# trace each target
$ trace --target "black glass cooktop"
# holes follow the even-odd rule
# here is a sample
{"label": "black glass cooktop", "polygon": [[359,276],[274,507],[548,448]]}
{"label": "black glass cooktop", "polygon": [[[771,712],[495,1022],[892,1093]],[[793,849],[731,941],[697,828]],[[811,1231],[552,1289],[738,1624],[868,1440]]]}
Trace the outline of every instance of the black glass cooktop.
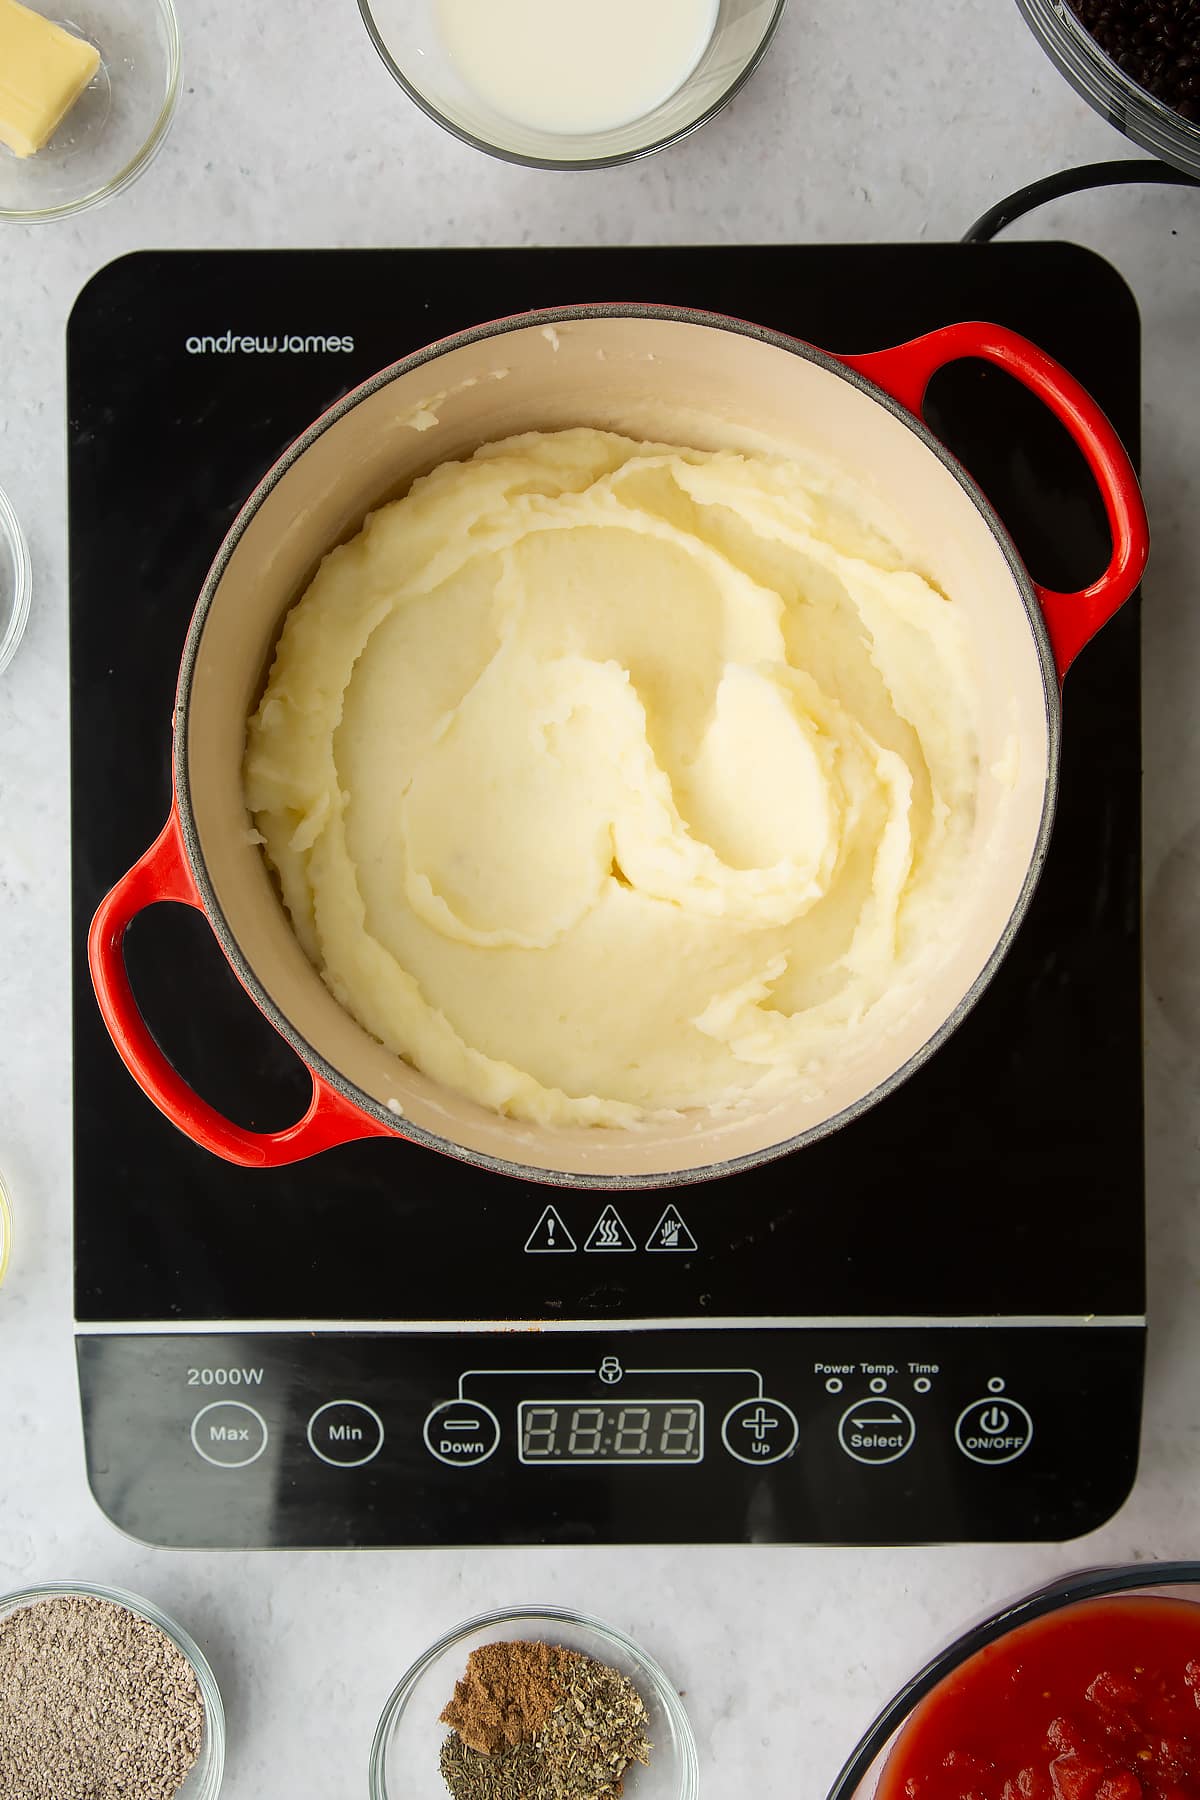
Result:
{"label": "black glass cooktop", "polygon": [[[832,1137],[759,1171],[681,1191],[610,1197],[515,1183],[399,1142],[367,1141],[275,1173],[235,1170],[192,1146],[142,1096],[113,1051],[94,1002],[83,947],[95,904],[152,840],[168,811],[171,708],[179,658],[195,596],[225,530],[260,475],[310,419],[366,376],[414,347],[483,318],[578,300],[642,299],[729,311],[845,352],[881,347],[962,317],[992,317],[1035,338],[1096,393],[1136,456],[1139,421],[1139,326],[1132,296],[1108,265],[1070,245],[139,253],[101,270],[78,299],[68,329],[76,1301],[92,1486],[127,1529],[160,1542],[409,1542],[527,1538],[1055,1536],[1098,1523],[1125,1495],[1136,1463],[1143,1303],[1139,623],[1132,603],[1081,656],[1066,682],[1061,803],[1046,873],[1014,948],[972,1015],[937,1055],[890,1098]],[[1056,422],[1010,379],[973,362],[943,372],[932,387],[927,416],[996,503],[1037,580],[1066,589],[1087,582],[1108,558],[1105,518],[1079,455]],[[165,905],[141,916],[126,942],[132,983],[162,1047],[203,1094],[244,1125],[278,1128],[303,1111],[308,1079],[235,982],[199,916]],[[451,1421],[467,1365],[528,1363],[530,1338],[494,1332],[467,1354],[457,1327],[484,1321],[540,1324],[538,1367],[571,1369],[586,1423],[552,1414],[535,1378]],[[961,1442],[973,1427],[1016,1444],[1032,1390],[1072,1390],[1074,1414],[986,1467]],[[359,1473],[360,1506],[322,1488],[354,1424],[323,1406],[361,1404],[379,1419],[380,1442]],[[801,1368],[839,1469],[880,1462],[861,1494],[814,1475]],[[896,1410],[875,1457],[849,1451],[842,1412],[861,1390]],[[501,1528],[470,1501],[472,1454],[494,1477],[511,1445],[512,1514]],[[305,1363],[287,1326],[340,1329],[333,1367]],[[645,1366],[634,1426],[604,1411],[633,1363]],[[922,1480],[916,1443],[941,1386],[942,1449]],[[119,1435],[136,1408],[157,1420],[133,1471]],[[701,1374],[738,1361],[748,1379],[704,1403]],[[416,1472],[429,1505],[406,1509],[377,1485]],[[684,1508],[648,1498],[703,1465]],[[802,1498],[781,1499],[778,1483],[805,1465]],[[1000,1414],[1017,1368],[1027,1403]],[[250,1438],[219,1408],[244,1403]],[[422,1399],[394,1400],[417,1369]],[[669,1462],[636,1450],[643,1427]],[[621,1376],[601,1376],[612,1344]]]}

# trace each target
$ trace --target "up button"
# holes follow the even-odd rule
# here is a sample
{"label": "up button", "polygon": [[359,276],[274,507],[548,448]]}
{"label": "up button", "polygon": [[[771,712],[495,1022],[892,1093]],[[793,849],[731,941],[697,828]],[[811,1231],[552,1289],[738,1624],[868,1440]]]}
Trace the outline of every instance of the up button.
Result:
{"label": "up button", "polygon": [[964,1408],[956,1423],[955,1436],[958,1447],[969,1460],[984,1465],[999,1465],[1014,1461],[1027,1450],[1033,1435],[1033,1421],[1027,1409],[1004,1394],[994,1392]]}

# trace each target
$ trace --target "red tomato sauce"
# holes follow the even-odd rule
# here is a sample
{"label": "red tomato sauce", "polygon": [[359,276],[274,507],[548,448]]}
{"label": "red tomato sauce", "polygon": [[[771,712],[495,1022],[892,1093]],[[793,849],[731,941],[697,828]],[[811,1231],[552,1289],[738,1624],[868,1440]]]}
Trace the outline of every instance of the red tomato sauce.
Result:
{"label": "red tomato sauce", "polygon": [[1082,1602],[1018,1628],[969,1659],[919,1704],[887,1759],[874,1800],[1200,1800],[1200,1606],[1187,1601],[1129,1597]]}

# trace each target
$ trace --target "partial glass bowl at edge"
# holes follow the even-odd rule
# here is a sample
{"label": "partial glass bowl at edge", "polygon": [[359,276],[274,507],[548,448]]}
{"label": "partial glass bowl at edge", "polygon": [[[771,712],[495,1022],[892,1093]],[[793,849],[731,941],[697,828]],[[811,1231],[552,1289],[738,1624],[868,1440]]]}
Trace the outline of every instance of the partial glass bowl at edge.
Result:
{"label": "partial glass bowl at edge", "polygon": [[31,604],[32,574],[28,548],[15,512],[4,491],[0,488],[0,674],[5,669],[15,653],[25,629]]}
{"label": "partial glass bowl at edge", "polygon": [[527,127],[493,110],[462,81],[438,34],[435,0],[357,0],[363,20],[378,53],[396,82],[431,119],[466,143],[500,159],[544,169],[606,168],[657,152],[687,136],[719,112],[743,86],[765,55],[782,17],[787,0],[720,0],[713,34],[697,65],[680,87],[648,113],[630,123],[591,133],[563,134]]}
{"label": "partial glass bowl at edge", "polygon": [[41,151],[22,159],[0,144],[0,222],[39,223],[68,217],[110,200],[133,183],[149,165],[165,140],[177,103],[181,69],[180,36],[173,0],[54,0],[32,0],[35,8],[95,46],[102,58],[97,75]]}
{"label": "partial glass bowl at edge", "polygon": [[634,1765],[626,1772],[626,1800],[697,1800],[698,1760],[694,1737],[679,1696],[658,1664],[626,1635],[596,1619],[556,1606],[527,1606],[480,1615],[459,1625],[427,1650],[401,1680],[385,1706],[370,1754],[370,1800],[446,1800],[446,1789],[439,1770],[439,1749],[448,1729],[438,1719],[464,1670],[469,1653],[482,1644],[515,1640],[540,1641],[577,1650],[625,1675],[635,1685],[648,1711],[647,1735],[653,1747],[648,1767]]}
{"label": "partial glass bowl at edge", "polygon": [[0,1596],[0,1620],[28,1605],[65,1597],[95,1598],[120,1606],[158,1628],[174,1645],[195,1671],[204,1706],[204,1733],[199,1757],[177,1792],[177,1800],[217,1800],[223,1782],[225,1753],[225,1724],[223,1704],[213,1671],[199,1648],[185,1631],[150,1601],[122,1590],[88,1583],[63,1581],[50,1583]]}
{"label": "partial glass bowl at edge", "polygon": [[1190,122],[1142,88],[1107,55],[1074,12],[1068,0],[1017,0],[1018,7],[1042,48],[1078,93],[1097,111],[1135,143],[1188,174],[1200,177],[1200,125]]}
{"label": "partial glass bowl at edge", "polygon": [[2,1171],[0,1171],[0,1287],[2,1287],[6,1275],[11,1251],[12,1217],[8,1193]]}
{"label": "partial glass bowl at edge", "polygon": [[883,1708],[861,1738],[830,1789],[826,1800],[872,1800],[882,1769],[898,1735],[923,1700],[977,1652],[1021,1626],[1084,1601],[1124,1595],[1184,1599],[1200,1605],[1200,1561],[1151,1562],[1094,1569],[1073,1573],[1012,1602],[965,1632],[923,1666]]}

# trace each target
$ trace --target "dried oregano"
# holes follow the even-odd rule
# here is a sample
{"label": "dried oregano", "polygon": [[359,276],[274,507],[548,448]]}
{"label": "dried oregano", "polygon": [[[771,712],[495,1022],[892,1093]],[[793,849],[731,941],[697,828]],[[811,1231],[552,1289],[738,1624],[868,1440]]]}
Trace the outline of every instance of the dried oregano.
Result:
{"label": "dried oregano", "polygon": [[[474,1653],[442,1720],[456,1726],[441,1746],[440,1770],[454,1800],[618,1800],[628,1764],[649,1762],[645,1707],[633,1683],[613,1668],[565,1648],[519,1644],[486,1646]],[[490,1742],[499,1746],[490,1754],[472,1746],[460,1733],[477,1743]],[[536,1728],[519,1721],[537,1721]]]}

